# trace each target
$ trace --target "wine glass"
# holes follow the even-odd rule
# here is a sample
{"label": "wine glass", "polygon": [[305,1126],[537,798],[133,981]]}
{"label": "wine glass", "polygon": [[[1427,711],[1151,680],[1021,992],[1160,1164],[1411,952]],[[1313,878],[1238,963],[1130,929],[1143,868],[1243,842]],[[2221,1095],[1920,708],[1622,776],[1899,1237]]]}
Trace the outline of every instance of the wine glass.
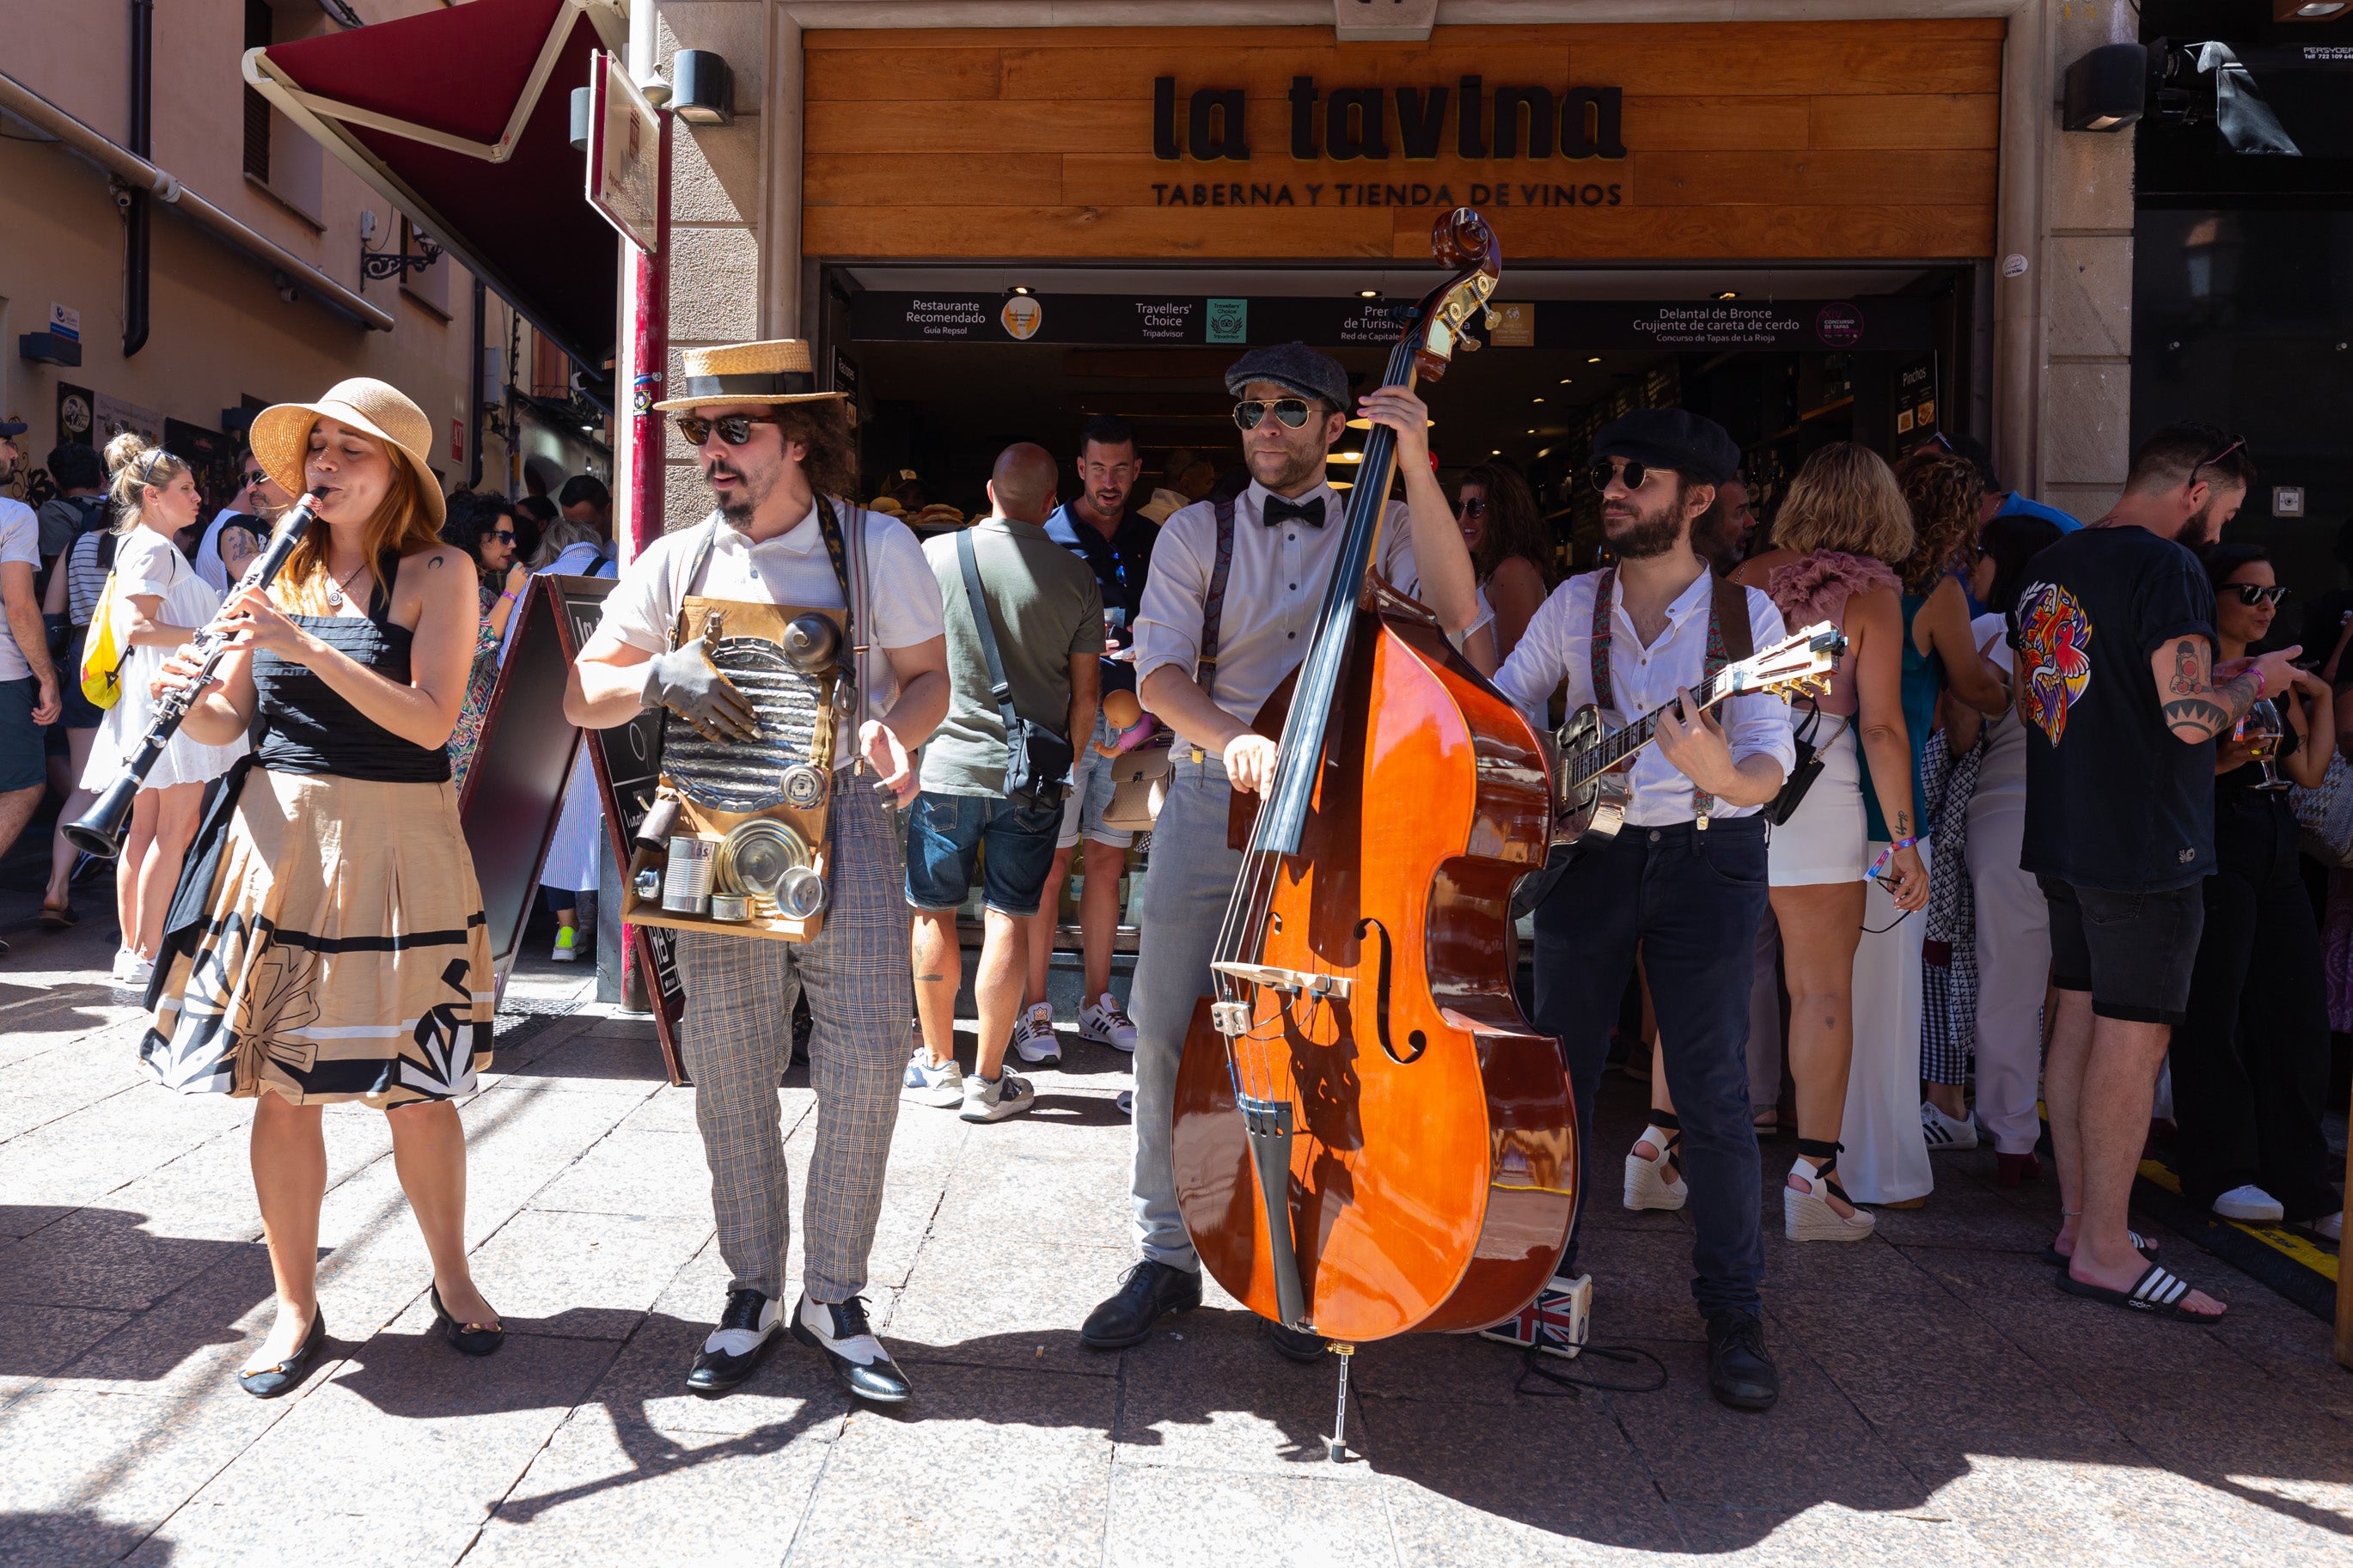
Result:
{"label": "wine glass", "polygon": [[2246,716],[2241,722],[2237,738],[2247,743],[2261,766],[2262,780],[2248,787],[2265,792],[2285,792],[2293,786],[2280,777],[2275,771],[2274,760],[2284,727],[2277,707],[2269,699],[2259,699],[2252,704]]}

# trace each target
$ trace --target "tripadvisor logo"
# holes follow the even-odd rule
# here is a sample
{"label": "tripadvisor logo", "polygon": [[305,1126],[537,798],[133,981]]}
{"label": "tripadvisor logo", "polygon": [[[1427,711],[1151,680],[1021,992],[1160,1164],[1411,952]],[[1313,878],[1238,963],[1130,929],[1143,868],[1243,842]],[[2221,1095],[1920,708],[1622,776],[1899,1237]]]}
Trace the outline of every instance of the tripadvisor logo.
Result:
{"label": "tripadvisor logo", "polygon": [[[1621,89],[1575,85],[1559,94],[1543,86],[1485,87],[1482,76],[1463,75],[1453,87],[1340,87],[1322,91],[1312,76],[1298,75],[1288,90],[1290,154],[1296,160],[1431,160],[1440,156],[1451,123],[1453,153],[1461,159],[1550,159],[1556,151],[1568,159],[1623,159]],[[1153,153],[1159,160],[1250,161],[1246,92],[1242,89],[1204,88],[1190,93],[1180,132],[1176,78],[1164,75],[1154,79]]]}

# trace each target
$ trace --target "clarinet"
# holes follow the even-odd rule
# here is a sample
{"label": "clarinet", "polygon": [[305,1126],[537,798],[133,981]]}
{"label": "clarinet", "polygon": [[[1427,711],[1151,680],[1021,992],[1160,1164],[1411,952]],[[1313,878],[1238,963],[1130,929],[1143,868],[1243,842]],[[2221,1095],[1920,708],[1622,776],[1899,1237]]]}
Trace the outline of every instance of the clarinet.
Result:
{"label": "clarinet", "polygon": [[122,848],[135,796],[230,647],[232,634],[225,626],[229,605],[245,589],[268,586],[316,518],[321,491],[303,495],[282,521],[271,541],[231,590],[222,608],[186,647],[201,662],[195,676],[185,685],[167,690],[157,700],[153,721],[120,776],[82,817],[63,826],[68,842],[94,858],[114,859]]}

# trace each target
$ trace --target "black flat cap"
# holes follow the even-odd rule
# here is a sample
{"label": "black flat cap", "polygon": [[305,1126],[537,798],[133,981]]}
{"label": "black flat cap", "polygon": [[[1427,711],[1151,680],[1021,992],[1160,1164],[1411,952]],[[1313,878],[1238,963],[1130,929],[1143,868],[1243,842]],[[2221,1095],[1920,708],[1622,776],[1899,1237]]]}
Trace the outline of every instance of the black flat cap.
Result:
{"label": "black flat cap", "polygon": [[1321,398],[1334,411],[1347,412],[1351,407],[1347,372],[1335,359],[1298,341],[1288,343],[1261,346],[1249,351],[1226,372],[1225,381],[1229,393],[1239,397],[1251,382],[1272,382],[1303,397]]}
{"label": "black flat cap", "polygon": [[1720,485],[1739,471],[1740,450],[1724,427],[1712,420],[1677,408],[1635,409],[1603,427],[1595,437],[1592,455],[1597,459],[1616,457],[1675,472],[1690,481]]}

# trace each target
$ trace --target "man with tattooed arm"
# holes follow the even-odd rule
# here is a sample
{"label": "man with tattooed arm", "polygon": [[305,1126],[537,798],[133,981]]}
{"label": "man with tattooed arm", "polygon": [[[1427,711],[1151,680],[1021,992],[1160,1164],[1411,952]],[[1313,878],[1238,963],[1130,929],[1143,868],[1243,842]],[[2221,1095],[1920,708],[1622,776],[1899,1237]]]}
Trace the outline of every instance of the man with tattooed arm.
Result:
{"label": "man with tattooed arm", "polygon": [[2200,881],[2213,870],[2213,750],[2263,695],[2316,680],[2289,663],[2299,648],[2214,665],[2214,594],[2193,550],[2212,541],[2237,511],[2255,474],[2244,441],[2186,422],[2158,430],[2136,451],[2124,492],[2107,516],[2035,557],[2013,614],[2017,701],[2030,745],[2022,868],[2037,875],[2049,906],[2057,1008],[2044,1082],[2065,1216],[2053,1249],[2069,1262],[2056,1280],[2063,1290],[2134,1310],[2199,1322],[2220,1317],[2222,1307],[2156,1263],[2153,1247],[2127,1227],[2129,1196],[2171,1027],[2181,1022],[2204,916]]}

